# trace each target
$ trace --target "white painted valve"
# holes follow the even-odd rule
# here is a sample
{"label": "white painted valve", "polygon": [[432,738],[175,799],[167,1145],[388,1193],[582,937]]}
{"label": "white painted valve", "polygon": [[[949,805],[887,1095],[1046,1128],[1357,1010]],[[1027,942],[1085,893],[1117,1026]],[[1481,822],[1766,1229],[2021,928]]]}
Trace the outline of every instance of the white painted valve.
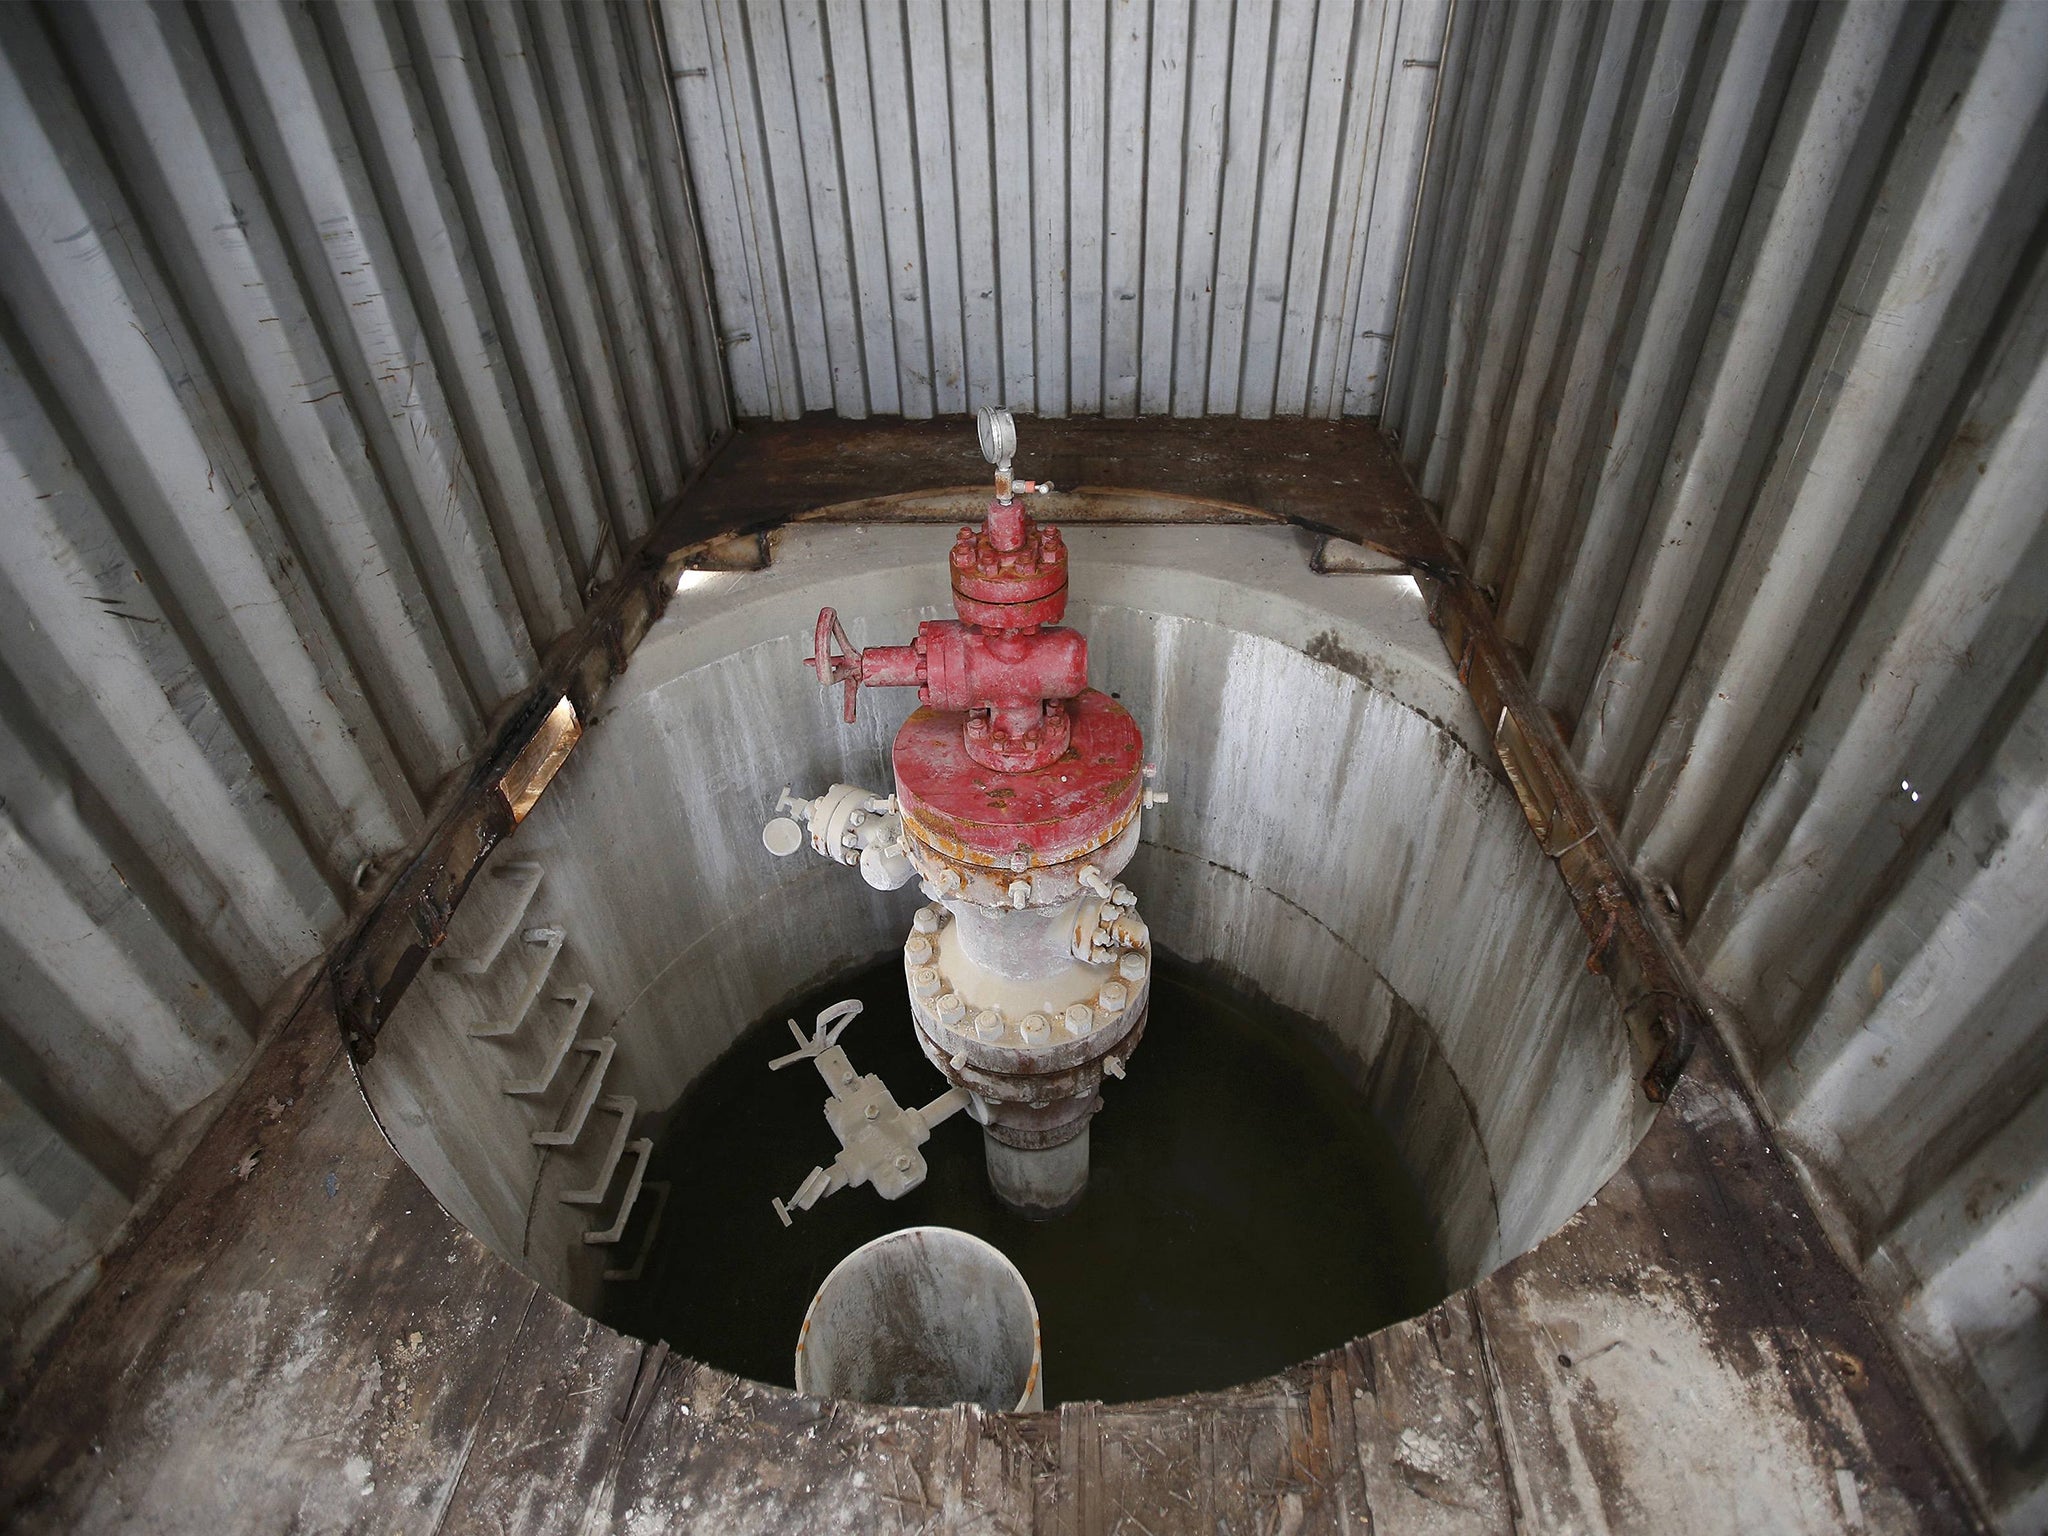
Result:
{"label": "white painted valve", "polygon": [[768,851],[780,858],[794,853],[805,842],[804,826],[814,852],[835,862],[858,868],[865,882],[877,890],[898,890],[914,877],[894,796],[882,797],[856,785],[835,784],[813,801],[793,796],[789,786],[783,786],[773,809],[778,813],[763,827],[762,840]]}

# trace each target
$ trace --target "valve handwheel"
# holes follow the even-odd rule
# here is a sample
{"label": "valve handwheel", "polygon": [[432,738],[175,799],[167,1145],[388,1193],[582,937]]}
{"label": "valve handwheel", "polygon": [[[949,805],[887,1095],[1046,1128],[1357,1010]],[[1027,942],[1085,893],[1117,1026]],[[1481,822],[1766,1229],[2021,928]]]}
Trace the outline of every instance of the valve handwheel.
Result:
{"label": "valve handwheel", "polygon": [[[839,683],[845,687],[843,717],[848,724],[856,721],[856,697],[861,679],[861,651],[852,646],[832,607],[821,608],[815,631],[813,656],[805,658],[805,664],[814,667],[822,686],[829,688]],[[839,648],[839,654],[833,654],[831,647],[835,640]]]}

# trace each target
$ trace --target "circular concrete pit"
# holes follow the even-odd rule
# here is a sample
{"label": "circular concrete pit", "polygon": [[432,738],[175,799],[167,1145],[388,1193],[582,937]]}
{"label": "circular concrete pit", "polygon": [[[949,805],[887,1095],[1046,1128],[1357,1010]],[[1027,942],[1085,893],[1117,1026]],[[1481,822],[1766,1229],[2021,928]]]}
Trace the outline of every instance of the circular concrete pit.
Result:
{"label": "circular concrete pit", "polygon": [[[1443,1284],[1456,1290],[1534,1245],[1595,1193],[1648,1126],[1622,1024],[1605,981],[1585,970],[1583,937],[1561,885],[1537,848],[1411,580],[1401,575],[1313,575],[1307,534],[1279,525],[1101,527],[1067,524],[1074,573],[1069,622],[1089,637],[1091,680],[1136,716],[1170,805],[1145,815],[1144,840],[1126,874],[1163,953],[1271,1009],[1276,1028],[1310,1035],[1329,1072],[1375,1119],[1413,1183]],[[901,949],[919,894],[876,891],[825,861],[771,858],[760,836],[782,785],[888,784],[889,743],[916,700],[904,689],[867,696],[854,726],[803,665],[818,608],[829,603],[861,646],[950,610],[939,527],[812,525],[781,529],[767,571],[690,574],[534,813],[476,880],[439,959],[414,982],[361,1077],[385,1130],[445,1206],[498,1254],[585,1310],[658,1277],[647,1265],[680,1180],[741,1189],[771,1227],[782,1175],[751,1156],[666,1166],[654,1155],[669,1112],[753,1024]],[[1176,1046],[1172,1014],[1156,1006],[1145,1039],[1094,1125],[1097,1151],[1116,1126],[1119,1093]],[[837,1148],[813,1098],[778,1134],[820,1164]],[[889,1085],[910,1106],[945,1088],[931,1071]],[[690,1230],[686,1241],[706,1252],[734,1247],[732,1232]],[[831,1196],[890,1214],[871,1188]],[[842,1041],[864,1072],[861,1024]],[[1326,1221],[1365,1219],[1336,1200]],[[803,1243],[804,1212],[780,1239]]]}

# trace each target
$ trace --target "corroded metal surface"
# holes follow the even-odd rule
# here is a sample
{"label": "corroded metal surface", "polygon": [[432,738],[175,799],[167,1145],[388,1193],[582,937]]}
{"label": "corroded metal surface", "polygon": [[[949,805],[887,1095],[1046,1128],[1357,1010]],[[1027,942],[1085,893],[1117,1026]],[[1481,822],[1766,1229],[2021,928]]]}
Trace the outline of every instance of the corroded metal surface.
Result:
{"label": "corroded metal surface", "polygon": [[1105,694],[1090,688],[1071,702],[1072,734],[1068,753],[1050,765],[1026,772],[996,772],[968,759],[956,714],[919,709],[897,734],[892,754],[907,829],[949,859],[987,868],[1011,868],[1014,854],[1025,849],[1030,868],[1069,861],[1113,841],[1139,810],[1142,742],[1132,717]]}

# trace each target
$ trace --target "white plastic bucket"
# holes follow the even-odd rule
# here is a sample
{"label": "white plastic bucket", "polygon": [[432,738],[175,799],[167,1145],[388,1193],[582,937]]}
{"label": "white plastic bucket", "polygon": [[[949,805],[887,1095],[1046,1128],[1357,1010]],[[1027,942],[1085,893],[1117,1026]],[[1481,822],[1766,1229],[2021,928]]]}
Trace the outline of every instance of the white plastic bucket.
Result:
{"label": "white plastic bucket", "polygon": [[920,1226],[889,1233],[852,1251],[826,1276],[807,1311],[795,1354],[795,1387],[808,1395],[905,1406],[941,1406],[970,1401],[992,1410],[1037,1410],[1043,1407],[1042,1352],[1036,1304],[1020,1272],[1000,1250],[970,1234],[944,1227]]}

